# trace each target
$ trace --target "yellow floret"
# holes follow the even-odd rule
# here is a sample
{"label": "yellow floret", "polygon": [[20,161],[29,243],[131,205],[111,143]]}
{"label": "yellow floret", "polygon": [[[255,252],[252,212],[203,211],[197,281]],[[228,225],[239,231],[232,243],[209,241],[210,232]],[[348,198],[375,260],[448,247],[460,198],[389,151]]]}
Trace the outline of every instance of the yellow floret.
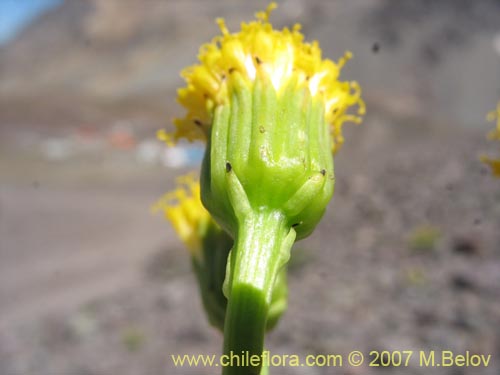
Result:
{"label": "yellow floret", "polygon": [[[173,120],[177,130],[171,135],[164,132],[159,134],[161,139],[173,143],[182,138],[192,141],[197,140],[206,140],[211,125],[214,109],[228,100],[230,91],[233,72],[238,71],[250,85],[257,76],[266,77],[272,84],[279,95],[281,89],[292,79],[301,87],[307,87],[313,97],[323,101],[325,109],[325,119],[330,124],[333,149],[337,150],[343,142],[341,127],[345,121],[360,123],[366,107],[360,96],[361,92],[359,85],[355,82],[343,82],[338,80],[341,68],[353,56],[349,51],[337,62],[322,58],[318,42],[306,43],[300,30],[301,26],[297,24],[292,29],[274,30],[269,20],[270,13],[277,5],[272,2],[265,12],[257,12],[255,21],[241,24],[241,32],[230,33],[222,19],[217,20],[222,34],[216,37],[209,43],[202,46],[198,56],[199,64],[184,69],[181,73],[188,85],[178,90],[178,101],[187,111],[185,117]],[[358,105],[357,115],[347,114],[348,108]]]}
{"label": "yellow floret", "polygon": [[199,255],[202,244],[202,236],[204,231],[211,219],[210,215],[203,206],[200,197],[200,187],[199,182],[195,180],[193,174],[178,177],[177,182],[178,188],[175,190],[164,195],[152,208],[152,212],[162,211],[167,219],[169,220],[180,238],[186,245],[193,255]]}

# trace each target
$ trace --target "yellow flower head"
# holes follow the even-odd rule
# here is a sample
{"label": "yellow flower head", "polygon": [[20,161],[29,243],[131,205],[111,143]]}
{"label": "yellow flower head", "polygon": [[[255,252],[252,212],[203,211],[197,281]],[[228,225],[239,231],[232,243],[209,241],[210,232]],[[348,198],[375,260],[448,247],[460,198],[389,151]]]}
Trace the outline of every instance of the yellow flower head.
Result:
{"label": "yellow flower head", "polygon": [[179,185],[177,189],[164,195],[152,208],[153,212],[163,211],[165,216],[171,223],[180,238],[186,245],[193,255],[198,255],[202,245],[202,240],[203,234],[211,220],[210,215],[203,206],[200,197],[200,187],[199,182],[195,180],[192,174],[177,178],[177,184]]}
{"label": "yellow flower head", "polygon": [[[300,86],[308,88],[312,97],[323,101],[325,110],[325,119],[330,125],[333,148],[335,152],[343,142],[341,127],[345,121],[360,123],[366,107],[360,96],[360,86],[355,82],[343,82],[338,80],[341,68],[353,56],[349,51],[337,62],[322,58],[318,42],[306,43],[300,31],[300,24],[295,25],[292,29],[275,30],[268,20],[271,12],[278,5],[271,3],[265,12],[258,12],[255,20],[241,25],[241,31],[234,33],[228,31],[223,19],[217,19],[222,34],[201,47],[198,57],[200,63],[182,70],[181,76],[187,81],[187,86],[178,90],[178,101],[188,111],[184,118],[173,120],[177,130],[172,136],[163,131],[159,131],[159,138],[170,144],[183,137],[190,141],[206,139],[211,125],[214,109],[229,100],[234,72],[238,72],[249,85],[259,76],[270,80],[278,95],[291,79]],[[358,106],[357,112],[359,116],[347,114],[348,109],[354,105]]]}

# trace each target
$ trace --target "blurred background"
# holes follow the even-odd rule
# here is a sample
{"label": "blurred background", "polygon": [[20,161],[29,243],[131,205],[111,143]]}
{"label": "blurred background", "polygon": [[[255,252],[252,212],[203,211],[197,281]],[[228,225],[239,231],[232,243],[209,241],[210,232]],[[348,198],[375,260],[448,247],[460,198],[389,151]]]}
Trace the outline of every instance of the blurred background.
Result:
{"label": "blurred background", "polygon": [[[155,138],[156,129],[171,128],[171,119],[183,112],[175,102],[175,90],[184,84],[178,74],[183,67],[195,63],[198,47],[218,33],[214,18],[224,16],[231,31],[267,5],[266,1],[192,0],[0,0],[0,375],[217,374],[212,368],[174,368],[169,354],[219,354],[223,340],[204,317],[187,251],[161,215],[151,216],[149,208],[165,191],[173,188],[176,175],[198,168],[204,146],[186,143],[168,151]],[[493,125],[484,119],[500,98],[500,0],[283,0],[270,19],[277,28],[302,23],[307,40],[319,39],[325,56],[336,60],[348,49],[355,55],[342,72],[342,78],[359,80],[369,109],[362,126],[345,126],[346,143],[336,158],[336,194],[322,223],[310,238],[296,244],[290,267],[290,308],[266,343],[274,353],[307,355],[377,350],[447,350],[493,355],[488,368],[420,368],[413,359],[407,368],[391,369],[394,374],[499,374],[500,368],[500,184],[478,160],[480,154],[500,155],[499,145],[485,139]],[[317,368],[273,368],[272,374],[374,374],[389,372],[390,368]]]}

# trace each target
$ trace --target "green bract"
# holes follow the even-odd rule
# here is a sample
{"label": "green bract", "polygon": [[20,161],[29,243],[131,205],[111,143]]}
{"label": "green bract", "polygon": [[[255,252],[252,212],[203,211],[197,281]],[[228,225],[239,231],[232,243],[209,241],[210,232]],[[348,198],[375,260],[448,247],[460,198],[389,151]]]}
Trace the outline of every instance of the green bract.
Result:
{"label": "green bract", "polygon": [[235,236],[240,223],[250,216],[265,211],[273,211],[282,216],[286,227],[296,232],[298,239],[310,234],[320,220],[333,193],[334,183],[333,163],[328,126],[324,119],[324,105],[318,97],[313,99],[306,88],[298,86],[292,81],[284,88],[282,93],[277,93],[270,81],[263,78],[257,78],[253,84],[249,85],[238,77],[239,73],[235,72],[230,92],[230,100],[216,109],[201,174],[201,195],[205,207],[228,232]]}

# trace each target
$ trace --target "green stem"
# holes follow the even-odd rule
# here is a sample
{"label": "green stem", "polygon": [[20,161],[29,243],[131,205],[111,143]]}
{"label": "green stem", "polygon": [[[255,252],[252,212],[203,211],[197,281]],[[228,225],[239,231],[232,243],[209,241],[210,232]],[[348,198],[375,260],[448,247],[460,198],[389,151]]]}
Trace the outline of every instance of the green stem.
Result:
{"label": "green stem", "polygon": [[[261,367],[260,359],[263,351],[265,329],[274,283],[280,270],[288,260],[291,247],[295,239],[295,231],[291,229],[284,215],[277,211],[258,211],[247,215],[239,224],[234,246],[230,256],[229,277],[227,281],[226,290],[228,297],[228,304],[224,329],[224,353],[228,356],[240,356],[240,361],[239,365],[233,360],[233,366],[223,368],[223,375],[259,375]],[[253,358],[259,358],[248,363],[242,363],[242,358]]]}

